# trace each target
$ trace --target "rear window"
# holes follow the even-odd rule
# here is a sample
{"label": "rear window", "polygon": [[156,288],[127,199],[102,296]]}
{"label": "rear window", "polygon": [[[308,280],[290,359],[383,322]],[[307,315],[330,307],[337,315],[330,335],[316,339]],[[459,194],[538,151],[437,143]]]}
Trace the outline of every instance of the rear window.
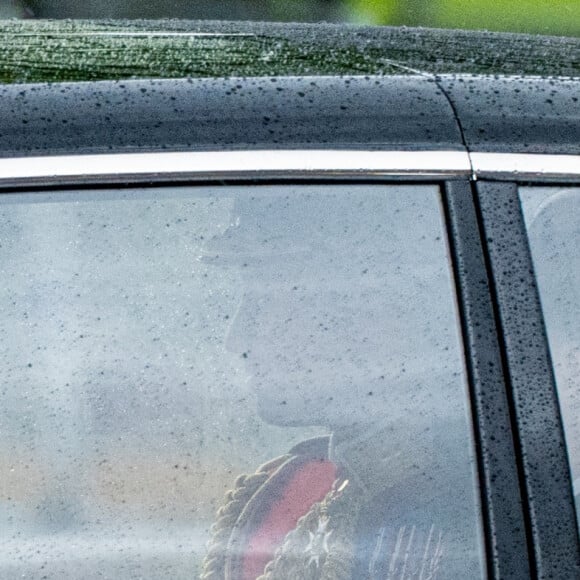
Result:
{"label": "rear window", "polygon": [[469,403],[453,282],[438,187],[425,185],[349,186],[179,187],[9,194],[0,197],[1,324],[0,489],[0,576],[7,578],[255,578],[265,573],[271,578],[440,578],[484,578],[484,554]]}
{"label": "rear window", "polygon": [[580,406],[580,205],[580,187],[520,187],[520,197],[528,233],[534,267],[537,279],[552,359],[567,445],[576,501],[577,512],[580,516]]}

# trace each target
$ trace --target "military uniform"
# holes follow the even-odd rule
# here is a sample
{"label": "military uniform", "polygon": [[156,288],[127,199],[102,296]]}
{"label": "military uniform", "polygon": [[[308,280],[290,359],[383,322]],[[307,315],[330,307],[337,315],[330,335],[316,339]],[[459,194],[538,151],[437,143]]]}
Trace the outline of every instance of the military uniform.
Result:
{"label": "military uniform", "polygon": [[289,453],[262,466],[252,475],[239,477],[233,490],[227,493],[225,505],[220,509],[201,576],[203,580],[421,580],[477,578],[480,574],[478,552],[472,529],[463,529],[458,516],[440,513],[425,504],[410,507],[403,495],[406,487],[392,490],[390,501],[387,491],[372,497],[344,468],[329,460],[329,438],[324,437],[303,442],[292,449]]}

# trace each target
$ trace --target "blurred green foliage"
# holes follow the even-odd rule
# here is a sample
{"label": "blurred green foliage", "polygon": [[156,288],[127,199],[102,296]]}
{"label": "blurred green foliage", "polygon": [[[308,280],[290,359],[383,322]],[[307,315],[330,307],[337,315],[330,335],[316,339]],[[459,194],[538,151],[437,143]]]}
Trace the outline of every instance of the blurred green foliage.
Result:
{"label": "blurred green foliage", "polygon": [[0,18],[14,17],[59,18],[92,19],[113,18],[170,18],[210,20],[241,20],[295,22],[314,22],[323,21],[378,25],[399,25],[444,28],[452,28],[531,33],[580,37],[580,0],[195,0],[83,0],[0,0]]}
{"label": "blurred green foliage", "polygon": [[485,29],[492,31],[504,31],[559,35],[580,36],[580,0],[345,0],[348,7],[350,19],[359,23],[371,24],[420,26],[444,28]]}

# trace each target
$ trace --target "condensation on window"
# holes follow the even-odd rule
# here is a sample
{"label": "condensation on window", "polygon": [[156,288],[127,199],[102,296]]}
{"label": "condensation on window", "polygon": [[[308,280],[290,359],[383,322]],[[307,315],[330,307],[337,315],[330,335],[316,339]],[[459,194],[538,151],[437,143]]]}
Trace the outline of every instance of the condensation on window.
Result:
{"label": "condensation on window", "polygon": [[553,364],[574,486],[578,516],[580,520],[580,296],[580,187],[520,187],[520,198],[529,239],[534,268],[536,274]]}
{"label": "condensation on window", "polygon": [[484,578],[484,554],[470,414],[457,313],[438,187],[432,186],[340,186],[194,187],[14,194],[0,196],[0,313],[1,398],[0,415],[0,578],[255,579],[267,569],[271,578],[437,578]]}

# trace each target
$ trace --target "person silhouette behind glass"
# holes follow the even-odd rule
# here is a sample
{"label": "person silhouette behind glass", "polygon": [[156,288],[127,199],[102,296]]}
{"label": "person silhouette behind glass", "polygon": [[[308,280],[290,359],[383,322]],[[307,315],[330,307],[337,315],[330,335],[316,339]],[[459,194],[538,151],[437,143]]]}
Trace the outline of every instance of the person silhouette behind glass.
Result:
{"label": "person silhouette behind glass", "polygon": [[237,269],[245,290],[225,344],[229,350],[243,358],[261,418],[278,426],[325,426],[331,435],[308,440],[261,467],[253,474],[240,476],[219,511],[201,576],[204,580],[307,579],[461,579],[481,577],[480,545],[462,370],[446,248],[436,192],[432,188],[390,189],[362,187],[272,189],[260,196],[248,194],[237,199],[231,226],[207,245],[204,260]]}

